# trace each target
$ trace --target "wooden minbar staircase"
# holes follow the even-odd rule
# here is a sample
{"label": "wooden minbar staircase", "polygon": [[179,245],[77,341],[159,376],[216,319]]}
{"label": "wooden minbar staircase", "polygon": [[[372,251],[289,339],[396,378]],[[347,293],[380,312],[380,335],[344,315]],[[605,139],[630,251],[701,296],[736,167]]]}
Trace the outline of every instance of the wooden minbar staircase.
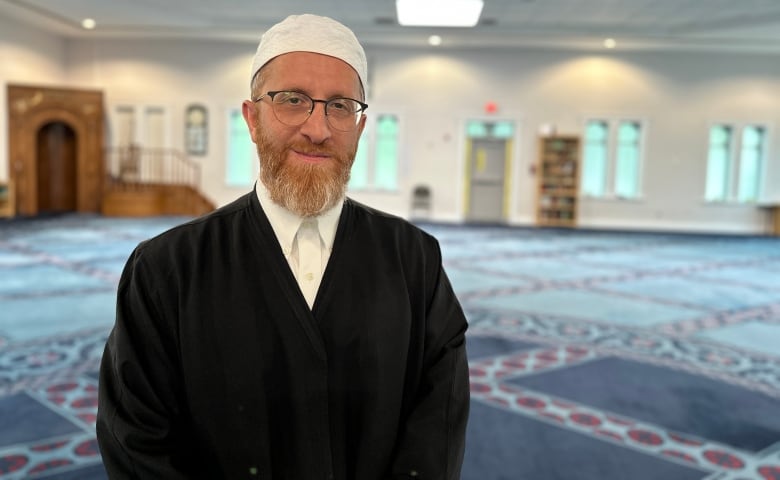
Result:
{"label": "wooden minbar staircase", "polygon": [[186,157],[182,152],[170,149],[143,149],[136,146],[120,147],[106,150],[106,167],[107,179],[101,205],[101,214],[109,216],[134,216],[179,215],[198,216],[213,210],[215,205],[200,192],[200,166]]}

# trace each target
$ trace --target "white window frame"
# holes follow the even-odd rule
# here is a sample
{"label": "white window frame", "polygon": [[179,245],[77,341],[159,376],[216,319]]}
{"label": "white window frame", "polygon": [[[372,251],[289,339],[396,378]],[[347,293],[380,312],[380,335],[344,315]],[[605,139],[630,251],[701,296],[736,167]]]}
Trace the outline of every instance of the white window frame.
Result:
{"label": "white window frame", "polygon": [[[607,155],[605,169],[605,190],[602,196],[582,193],[584,197],[588,198],[609,200],[632,201],[641,200],[643,196],[644,175],[646,160],[646,141],[649,122],[641,116],[623,115],[594,115],[586,115],[582,124],[582,143],[586,142],[585,134],[589,121],[599,121],[607,124],[607,139],[606,143]],[[637,175],[637,188],[636,195],[632,197],[627,197],[616,194],[616,175],[618,156],[619,127],[625,122],[638,123],[640,127]],[[580,178],[584,177],[585,160],[583,151],[581,162],[582,173]]]}
{"label": "white window frame", "polygon": [[[225,109],[224,114],[225,127],[224,128],[225,135],[224,150],[224,156],[225,160],[222,175],[222,184],[228,188],[233,188],[244,189],[253,185],[257,179],[259,171],[259,161],[257,156],[255,143],[251,143],[250,154],[250,164],[253,168],[253,174],[247,179],[245,183],[232,183],[228,181],[228,169],[230,165],[231,157],[230,159],[232,120],[233,114],[237,113],[239,116],[243,116],[242,111],[242,106],[236,107],[229,107]],[[247,139],[251,142],[250,134],[247,129]]]}
{"label": "white window frame", "polygon": [[[706,132],[705,167],[703,179],[705,188],[704,195],[704,202],[710,204],[729,204],[752,205],[761,202],[766,190],[767,166],[770,155],[773,130],[771,122],[757,121],[730,121],[710,121]],[[730,143],[730,161],[726,180],[726,197],[721,199],[706,199],[706,184],[709,167],[709,150],[710,144],[709,139],[712,128],[717,126],[726,126],[731,128],[732,136]],[[739,199],[739,176],[742,163],[742,146],[744,130],[749,127],[758,127],[764,130],[762,155],[760,162],[757,198],[753,201],[743,201]]]}
{"label": "white window frame", "polygon": [[125,109],[133,111],[133,127],[132,136],[129,140],[131,144],[144,148],[148,146],[146,135],[147,130],[146,119],[146,115],[149,110],[156,109],[161,111],[163,128],[161,148],[171,148],[172,144],[171,140],[172,122],[169,106],[161,104],[156,104],[124,102],[116,102],[109,107],[110,114],[111,128],[109,135],[110,142],[112,147],[118,147],[116,133],[113,128],[118,125],[119,111]]}
{"label": "white window frame", "polygon": [[[373,192],[396,193],[400,192],[403,165],[404,153],[404,125],[405,123],[403,113],[397,110],[381,108],[366,112],[366,128],[361,137],[360,141],[365,143],[367,154],[367,183],[365,187],[359,188],[350,187],[350,191],[355,192]],[[398,146],[397,150],[398,156],[397,163],[395,189],[390,189],[382,187],[378,187],[376,183],[376,151],[377,123],[379,118],[386,115],[395,116],[398,120],[399,131],[398,134]]]}

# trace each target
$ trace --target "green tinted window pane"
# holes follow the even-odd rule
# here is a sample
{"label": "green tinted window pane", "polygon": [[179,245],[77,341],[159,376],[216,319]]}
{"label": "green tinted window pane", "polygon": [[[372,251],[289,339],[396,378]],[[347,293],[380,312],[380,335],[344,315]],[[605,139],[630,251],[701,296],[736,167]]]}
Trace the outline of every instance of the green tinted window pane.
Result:
{"label": "green tinted window pane", "polygon": [[618,143],[615,170],[615,193],[620,196],[632,198],[638,196],[640,145],[640,125],[636,122],[621,122],[618,131]]}
{"label": "green tinted window pane", "polygon": [[369,127],[366,127],[359,142],[354,162],[351,171],[350,180],[347,187],[352,190],[358,190],[368,188],[368,140],[369,136],[366,131]]}
{"label": "green tinted window pane", "polygon": [[586,145],[584,151],[585,158],[584,167],[582,174],[582,190],[584,195],[599,196],[603,196],[605,192],[606,183],[605,179],[607,150],[605,146],[597,145]]}
{"label": "green tinted window pane", "polygon": [[727,126],[719,125],[711,128],[710,135],[710,145],[724,145],[730,143],[731,132],[731,128]]}
{"label": "green tinted window pane", "polygon": [[512,122],[502,121],[495,124],[492,132],[494,137],[504,139],[513,137],[514,131],[514,126]]}
{"label": "green tinted window pane", "polygon": [[618,143],[638,143],[639,139],[639,132],[640,128],[638,123],[634,122],[621,122],[618,132]]}
{"label": "green tinted window pane", "polygon": [[705,189],[705,199],[709,201],[723,201],[727,199],[728,192],[732,128],[726,125],[716,125],[710,128],[710,141],[708,153],[707,169]]}
{"label": "green tinted window pane", "polygon": [[470,138],[479,138],[488,136],[488,130],[487,126],[484,122],[472,120],[467,123],[467,136]]}
{"label": "green tinted window pane", "polygon": [[398,119],[393,115],[380,115],[377,120],[377,128],[378,136],[383,137],[397,137],[399,130]]}
{"label": "green tinted window pane", "polygon": [[596,121],[588,121],[586,128],[586,141],[600,143],[606,143],[607,139],[607,135],[608,129],[607,123],[603,121],[598,120]]}
{"label": "green tinted window pane", "polygon": [[738,191],[737,196],[739,201],[746,202],[754,202],[758,200],[759,192],[761,163],[763,154],[764,135],[764,129],[761,127],[752,126],[744,128],[743,133],[742,144],[739,167]]}
{"label": "green tinted window pane", "polygon": [[588,121],[586,126],[584,152],[584,161],[581,182],[581,187],[583,194],[594,196],[604,196],[606,188],[607,160],[607,138],[608,126],[606,122],[600,120]]}
{"label": "green tinted window pane", "polygon": [[252,141],[246,124],[240,110],[232,110],[229,115],[229,129],[227,143],[227,157],[225,177],[225,181],[226,185],[239,187],[250,186],[254,183],[257,175],[258,162],[256,158],[255,149],[255,145]]}
{"label": "green tinted window pane", "polygon": [[728,175],[728,151],[721,149],[711,149],[709,153],[705,196],[706,200],[713,201],[720,201],[725,200],[727,192],[727,184],[726,180]]}
{"label": "green tinted window pane", "polygon": [[754,150],[749,152],[744,152],[740,162],[740,166],[738,192],[738,200],[745,202],[753,202],[758,201],[760,157]]}
{"label": "green tinted window pane", "polygon": [[375,152],[375,187],[382,189],[388,189],[393,190],[397,189],[398,165],[399,121],[395,115],[383,115],[378,118]]}
{"label": "green tinted window pane", "polygon": [[764,133],[764,129],[760,127],[750,126],[752,127],[746,127],[743,132],[743,138],[742,142],[743,148],[757,149],[760,148],[763,142]]}
{"label": "green tinted window pane", "polygon": [[615,184],[615,194],[622,197],[632,198],[638,196],[638,183],[639,173],[638,169],[639,163],[639,157],[636,145],[624,145],[618,148]]}

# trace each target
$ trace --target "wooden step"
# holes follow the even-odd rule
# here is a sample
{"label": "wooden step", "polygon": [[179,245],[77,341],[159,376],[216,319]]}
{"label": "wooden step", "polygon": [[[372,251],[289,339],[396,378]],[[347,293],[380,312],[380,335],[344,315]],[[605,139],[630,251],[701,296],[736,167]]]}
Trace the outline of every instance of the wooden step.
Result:
{"label": "wooden step", "polygon": [[179,185],[146,185],[140,188],[126,189],[118,188],[109,190],[104,194],[101,207],[101,213],[106,216],[135,217],[170,215],[199,216],[213,210],[215,206],[197,191],[189,186]]}

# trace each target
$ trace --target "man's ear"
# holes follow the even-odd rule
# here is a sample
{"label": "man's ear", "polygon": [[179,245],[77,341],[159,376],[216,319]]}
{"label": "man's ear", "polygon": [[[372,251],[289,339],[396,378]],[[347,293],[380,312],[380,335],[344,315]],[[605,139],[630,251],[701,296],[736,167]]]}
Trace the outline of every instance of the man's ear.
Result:
{"label": "man's ear", "polygon": [[242,114],[248,128],[252,141],[256,144],[257,142],[259,125],[258,110],[256,104],[249,100],[245,100],[242,104]]}
{"label": "man's ear", "polygon": [[367,118],[366,114],[362,114],[358,124],[358,138],[360,138],[365,127],[366,122]]}

